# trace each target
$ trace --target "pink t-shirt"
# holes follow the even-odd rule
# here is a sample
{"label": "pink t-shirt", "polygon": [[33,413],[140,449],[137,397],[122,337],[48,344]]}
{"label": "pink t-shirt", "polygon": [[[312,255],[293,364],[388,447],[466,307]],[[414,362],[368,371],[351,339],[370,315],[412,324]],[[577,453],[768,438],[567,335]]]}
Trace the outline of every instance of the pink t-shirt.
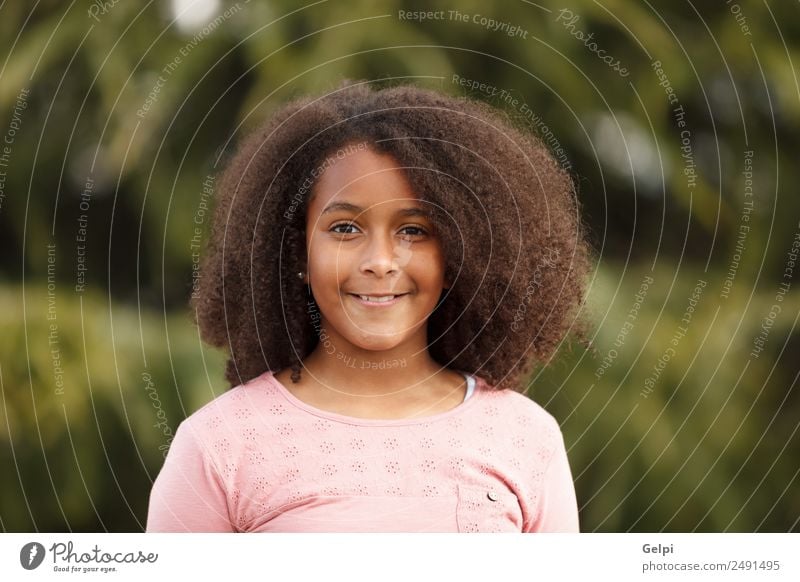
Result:
{"label": "pink t-shirt", "polygon": [[299,400],[269,372],[223,394],[187,418],[179,427],[151,493],[147,525],[147,532],[577,532],[579,528],[576,496],[561,431],[555,419],[536,403],[518,392],[493,390],[478,376],[473,395],[455,408],[432,416],[389,420],[355,418],[321,410]]}

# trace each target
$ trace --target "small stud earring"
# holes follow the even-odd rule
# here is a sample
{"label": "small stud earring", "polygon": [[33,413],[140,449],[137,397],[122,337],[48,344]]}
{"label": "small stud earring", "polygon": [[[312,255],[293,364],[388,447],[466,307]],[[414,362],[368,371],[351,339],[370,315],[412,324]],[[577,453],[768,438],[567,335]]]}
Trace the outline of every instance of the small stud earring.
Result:
{"label": "small stud earring", "polygon": [[298,272],[297,275],[299,279],[303,279],[304,277],[304,273],[302,272]]}

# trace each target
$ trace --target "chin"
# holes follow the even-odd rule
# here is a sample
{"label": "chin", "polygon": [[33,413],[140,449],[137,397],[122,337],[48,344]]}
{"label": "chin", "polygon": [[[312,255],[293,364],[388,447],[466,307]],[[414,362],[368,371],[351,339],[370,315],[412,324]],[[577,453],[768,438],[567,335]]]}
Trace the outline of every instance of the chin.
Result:
{"label": "chin", "polygon": [[395,348],[401,344],[404,338],[396,336],[388,337],[384,335],[377,335],[373,336],[354,338],[355,339],[350,343],[362,349],[377,352],[381,352],[390,350]]}

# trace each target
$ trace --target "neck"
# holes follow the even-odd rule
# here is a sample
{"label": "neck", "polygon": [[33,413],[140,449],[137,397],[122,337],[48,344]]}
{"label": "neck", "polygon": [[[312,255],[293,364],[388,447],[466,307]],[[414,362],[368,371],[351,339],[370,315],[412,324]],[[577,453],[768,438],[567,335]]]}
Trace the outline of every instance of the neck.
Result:
{"label": "neck", "polygon": [[420,337],[412,338],[408,341],[391,349],[379,351],[365,349],[349,344],[345,345],[341,337],[327,343],[321,342],[303,362],[304,374],[308,374],[334,388],[346,390],[347,393],[362,396],[384,396],[408,391],[439,379],[444,369],[439,363],[432,359],[427,349],[427,334],[423,333]]}

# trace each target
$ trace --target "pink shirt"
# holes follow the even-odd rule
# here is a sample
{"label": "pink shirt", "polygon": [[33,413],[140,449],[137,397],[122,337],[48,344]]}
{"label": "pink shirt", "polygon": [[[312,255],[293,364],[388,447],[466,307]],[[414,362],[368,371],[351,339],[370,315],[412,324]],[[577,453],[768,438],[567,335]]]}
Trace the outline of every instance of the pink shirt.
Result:
{"label": "pink shirt", "polygon": [[561,430],[553,417],[528,397],[510,390],[492,391],[479,376],[472,396],[451,410],[431,416],[389,420],[355,418],[317,409],[298,399],[268,372],[223,394],[187,418],[178,428],[162,469],[152,486],[147,525],[147,532],[577,532],[579,528],[576,497]]}

